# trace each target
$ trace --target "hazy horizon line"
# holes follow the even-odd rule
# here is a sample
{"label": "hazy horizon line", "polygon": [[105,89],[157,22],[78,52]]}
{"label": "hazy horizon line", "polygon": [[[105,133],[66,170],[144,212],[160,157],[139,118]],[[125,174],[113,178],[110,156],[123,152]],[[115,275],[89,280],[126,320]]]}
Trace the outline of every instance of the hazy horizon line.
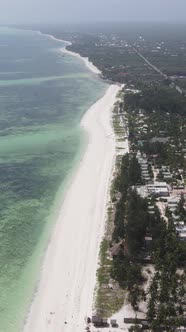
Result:
{"label": "hazy horizon line", "polygon": [[127,24],[170,24],[175,24],[186,25],[186,23],[183,19],[183,21],[179,20],[144,20],[146,21],[138,20],[127,20],[123,21],[109,20],[95,20],[89,21],[91,20],[84,21],[86,20],[80,21],[66,21],[62,20],[64,21],[58,21],[54,22],[50,21],[36,22],[20,22],[22,23],[14,22],[4,23],[0,24],[0,26],[16,26],[14,25],[20,26],[25,25],[23,26],[38,25],[69,25],[78,24],[76,25],[85,24],[112,24],[116,25]]}

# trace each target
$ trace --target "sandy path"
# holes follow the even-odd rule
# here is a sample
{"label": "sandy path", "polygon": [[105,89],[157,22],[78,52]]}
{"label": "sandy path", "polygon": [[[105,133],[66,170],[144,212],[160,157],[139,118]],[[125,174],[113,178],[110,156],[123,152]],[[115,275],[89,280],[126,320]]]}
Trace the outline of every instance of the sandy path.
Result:
{"label": "sandy path", "polygon": [[115,101],[117,93],[120,88],[112,84],[108,89],[104,97],[91,107],[83,117],[81,125],[88,132],[89,142],[86,151],[66,196],[46,254],[37,293],[30,310],[30,312],[23,332],[74,332],[83,331],[85,327],[84,320],[85,316],[91,315],[93,296],[96,278],[96,272],[100,242],[103,234],[109,181],[114,160],[115,150],[115,142],[113,133],[110,122],[111,120],[111,107]]}

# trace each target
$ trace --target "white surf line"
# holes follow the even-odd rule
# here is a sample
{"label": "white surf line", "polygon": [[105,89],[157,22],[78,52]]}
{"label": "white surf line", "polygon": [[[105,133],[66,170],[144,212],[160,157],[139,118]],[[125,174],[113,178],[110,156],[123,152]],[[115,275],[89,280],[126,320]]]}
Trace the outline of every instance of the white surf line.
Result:
{"label": "white surf line", "polygon": [[[100,75],[101,73],[101,72],[91,61],[90,62],[88,57],[83,57],[78,53],[71,51],[67,50],[66,47],[65,45],[61,50],[62,52],[71,55],[69,56],[74,56],[78,58],[83,61],[88,69],[94,73]],[[33,31],[39,34],[47,37],[56,41],[62,42],[68,44],[66,45],[71,45],[73,44],[69,41],[68,41],[54,37],[53,35],[43,33],[40,31]]]}

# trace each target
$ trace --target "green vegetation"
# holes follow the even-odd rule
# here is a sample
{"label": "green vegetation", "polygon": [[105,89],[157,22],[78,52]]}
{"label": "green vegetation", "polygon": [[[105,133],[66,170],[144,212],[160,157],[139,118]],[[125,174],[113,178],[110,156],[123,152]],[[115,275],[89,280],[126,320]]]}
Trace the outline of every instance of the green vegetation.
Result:
{"label": "green vegetation", "polygon": [[186,251],[185,244],[180,243],[173,224],[170,220],[167,228],[163,222],[161,225],[159,233],[159,239],[157,239],[157,246],[154,255],[156,272],[151,284],[149,292],[150,295],[148,303],[148,311],[147,316],[153,331],[158,331],[162,329],[164,331],[175,331],[175,328],[181,326],[185,326],[184,315],[184,309],[183,311],[185,288],[184,289],[185,281],[185,277],[184,272],[178,273],[178,267],[182,266],[184,267],[186,261],[182,260]]}
{"label": "green vegetation", "polygon": [[[135,94],[129,91],[125,95],[125,108],[128,114],[129,128],[129,135],[132,150],[136,152],[138,150],[146,154],[151,164],[157,167],[161,167],[161,165],[169,166],[172,172],[173,173],[177,174],[178,169],[183,169],[184,174],[186,170],[186,161],[184,157],[186,126],[186,119],[185,115],[186,109],[186,99],[173,89],[167,86],[154,84],[148,85],[141,82],[138,87],[141,91]],[[177,182],[178,178],[176,176],[172,178],[172,183]],[[165,180],[162,176],[158,179]]]}
{"label": "green vegetation", "polygon": [[[98,280],[102,287],[98,290],[99,308],[103,308],[103,302],[106,310],[100,310],[101,313],[111,312],[108,307],[112,302],[118,309],[117,302],[107,300],[112,296],[112,291],[105,293],[104,288],[113,278],[122,290],[128,290],[128,299],[136,311],[140,300],[148,300],[148,318],[153,332],[165,331],[167,332],[174,331],[176,327],[183,325],[184,303],[183,299],[185,280],[184,274],[186,249],[185,243],[180,241],[173,222],[172,213],[167,209],[164,221],[156,204],[156,196],[152,197],[149,201],[139,196],[135,191],[134,186],[146,184],[136,157],[137,150],[146,154],[148,161],[148,169],[150,180],[166,181],[171,187],[183,185],[186,177],[186,100],[185,96],[186,82],[186,57],[185,27],[171,27],[153,26],[145,29],[142,25],[138,27],[128,26],[124,29],[120,26],[112,27],[112,34],[104,29],[99,33],[66,33],[73,43],[69,48],[74,51],[88,57],[101,71],[104,78],[117,82],[125,83],[124,99],[115,107],[113,121],[114,129],[118,139],[123,140],[127,130],[121,123],[120,115],[124,113],[128,123],[130,146],[130,155],[125,155],[117,165],[119,169],[111,190],[112,208],[109,221],[109,235],[103,243],[101,249],[101,266],[98,272]],[[143,290],[144,278],[142,274],[142,268],[149,257],[155,268],[155,273],[149,290],[146,295]],[[175,212],[176,216],[180,216],[181,220],[186,221],[186,215],[183,196]],[[162,75],[152,68],[137,54],[136,49],[168,77]],[[153,239],[149,248],[146,243],[146,236]],[[153,214],[149,214],[148,205],[153,204]],[[130,328],[131,331],[137,331],[141,328],[137,325]],[[114,254],[110,260],[110,252]],[[118,300],[121,306],[123,301]]]}
{"label": "green vegetation", "polygon": [[165,113],[165,112],[173,114],[185,115],[186,111],[186,101],[185,97],[178,92],[176,90],[165,84],[159,83],[153,83],[149,84],[139,81],[137,81],[135,85],[141,91],[135,94],[127,93],[125,96],[125,106],[127,110],[143,109],[148,114],[153,112],[154,110],[158,112]]}
{"label": "green vegetation", "polygon": [[127,198],[127,194],[129,187],[138,183],[139,185],[141,182],[141,171],[139,165],[135,156],[130,159],[128,154],[122,158],[121,169],[118,175],[115,180],[114,186],[115,192],[119,191],[121,193],[121,197],[117,203],[116,205],[116,209],[114,221],[115,227],[113,234],[113,239],[115,240],[119,240],[120,238],[124,238],[125,228],[124,226],[125,210]]}
{"label": "green vegetation", "polygon": [[146,231],[146,224],[148,215],[147,212],[147,203],[137,195],[135,191],[129,190],[132,185],[139,184],[141,183],[141,173],[139,165],[135,156],[130,157],[128,154],[122,158],[121,169],[115,181],[115,190],[119,190],[121,194],[121,197],[117,203],[114,221],[115,226],[113,234],[113,241],[117,242],[124,238],[124,242],[122,249],[117,256],[113,258],[113,263],[111,273],[112,278],[116,280],[122,289],[128,289],[130,294],[129,299],[133,306],[135,307],[140,297],[144,295],[138,286],[142,284],[144,280],[141,274],[141,266],[139,263],[139,257],[140,251],[144,243],[144,239]]}
{"label": "green vegetation", "polygon": [[[125,295],[125,290],[121,290],[118,285],[114,284],[113,286],[113,282],[111,279],[111,274],[112,262],[108,255],[110,248],[110,243],[108,240],[106,235],[101,244],[100,251],[99,264],[100,266],[97,271],[97,281],[98,283],[96,291],[96,305],[97,313],[102,317],[110,317],[113,313],[121,308],[123,304]],[[108,227],[110,223],[110,220],[108,220]],[[110,232],[109,228],[106,232]],[[110,218],[113,216],[109,216]]]}

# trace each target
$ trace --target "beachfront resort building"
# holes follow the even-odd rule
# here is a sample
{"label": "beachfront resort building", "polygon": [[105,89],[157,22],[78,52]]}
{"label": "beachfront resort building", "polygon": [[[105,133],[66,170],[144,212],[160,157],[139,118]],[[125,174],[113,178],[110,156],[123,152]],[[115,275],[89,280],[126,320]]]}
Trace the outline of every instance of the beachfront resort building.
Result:
{"label": "beachfront resort building", "polygon": [[146,185],[148,194],[154,194],[159,197],[169,197],[170,193],[169,194],[170,189],[167,183],[165,182],[155,182],[152,184],[148,184]]}

